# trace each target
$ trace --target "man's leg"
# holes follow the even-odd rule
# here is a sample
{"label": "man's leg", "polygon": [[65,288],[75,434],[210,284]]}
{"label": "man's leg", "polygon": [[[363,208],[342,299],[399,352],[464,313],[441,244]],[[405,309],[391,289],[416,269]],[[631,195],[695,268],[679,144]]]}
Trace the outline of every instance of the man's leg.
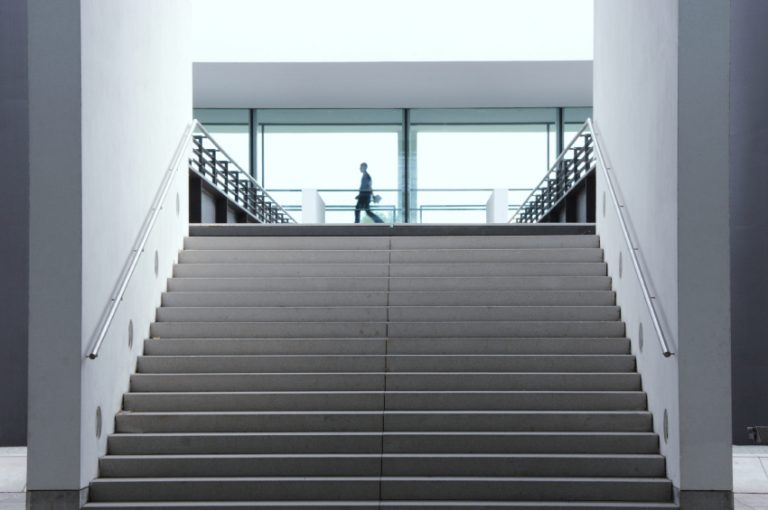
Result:
{"label": "man's leg", "polygon": [[360,199],[359,198],[355,207],[355,219],[354,223],[360,223],[360,213],[363,207]]}
{"label": "man's leg", "polygon": [[365,210],[367,215],[376,223],[383,223],[383,221],[379,216],[372,212],[369,205]]}

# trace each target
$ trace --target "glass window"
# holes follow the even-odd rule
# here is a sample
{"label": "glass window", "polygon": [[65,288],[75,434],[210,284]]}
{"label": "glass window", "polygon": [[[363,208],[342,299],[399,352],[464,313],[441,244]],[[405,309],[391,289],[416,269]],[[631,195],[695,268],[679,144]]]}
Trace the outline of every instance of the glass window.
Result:
{"label": "glass window", "polygon": [[[399,148],[400,126],[307,126],[263,125],[263,147],[264,187],[278,201],[292,207],[300,206],[302,189],[319,189],[326,204],[326,223],[351,223],[354,219],[355,197],[361,181],[360,163],[367,162],[375,193],[381,195],[382,201],[372,208],[385,222],[398,221],[399,206],[398,202]],[[363,215],[363,221],[368,221],[367,215]]]}
{"label": "glass window", "polygon": [[234,162],[247,172],[251,172],[250,149],[250,137],[248,125],[204,125],[214,139]]}
{"label": "glass window", "polygon": [[244,170],[252,173],[250,151],[250,109],[229,109],[207,108],[205,109],[194,109],[194,116],[204,127],[227,154],[235,162]]}
{"label": "glass window", "polygon": [[485,206],[493,188],[510,188],[509,197],[511,204],[519,204],[540,180],[547,170],[551,149],[551,131],[546,124],[506,125],[415,126],[412,130],[412,149],[415,153],[415,164],[411,171],[415,178],[411,191],[411,221],[431,223],[438,222],[485,222]]}

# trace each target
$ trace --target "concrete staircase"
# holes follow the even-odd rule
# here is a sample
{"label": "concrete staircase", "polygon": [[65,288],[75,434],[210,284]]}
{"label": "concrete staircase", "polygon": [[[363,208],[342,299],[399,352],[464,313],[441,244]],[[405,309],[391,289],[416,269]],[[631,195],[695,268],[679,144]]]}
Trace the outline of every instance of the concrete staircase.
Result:
{"label": "concrete staircase", "polygon": [[473,236],[470,228],[448,230],[452,235],[422,235],[416,226],[405,235],[386,235],[388,227],[348,231],[380,235],[314,236],[263,235],[315,232],[311,230],[250,227],[198,227],[186,242],[134,376],[97,478],[91,485],[89,509],[344,509],[363,508],[434,509],[609,510],[672,509],[672,490],[630,349],[596,235],[566,235],[579,230],[507,227],[507,235]]}

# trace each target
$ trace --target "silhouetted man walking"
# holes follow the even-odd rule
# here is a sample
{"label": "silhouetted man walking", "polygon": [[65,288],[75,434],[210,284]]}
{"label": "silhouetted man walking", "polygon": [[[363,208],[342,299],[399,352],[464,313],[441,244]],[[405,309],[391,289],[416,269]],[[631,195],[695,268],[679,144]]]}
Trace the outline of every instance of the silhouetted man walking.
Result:
{"label": "silhouetted man walking", "polygon": [[363,162],[360,166],[360,172],[362,173],[362,177],[358,195],[357,196],[357,203],[355,209],[355,223],[360,223],[360,211],[364,210],[369,217],[376,223],[383,223],[383,220],[377,215],[371,211],[370,204],[373,194],[372,183],[372,179],[367,170],[367,163]]}

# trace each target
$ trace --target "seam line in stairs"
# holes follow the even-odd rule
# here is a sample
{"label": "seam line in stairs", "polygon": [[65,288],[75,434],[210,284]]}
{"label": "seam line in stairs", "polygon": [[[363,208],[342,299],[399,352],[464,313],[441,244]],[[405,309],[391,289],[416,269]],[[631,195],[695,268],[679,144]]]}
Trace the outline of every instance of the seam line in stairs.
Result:
{"label": "seam line in stairs", "polygon": [[384,354],[382,407],[381,420],[380,462],[379,479],[379,500],[377,508],[381,509],[383,489],[384,437],[386,408],[386,402],[388,375],[388,354],[389,332],[391,280],[391,268],[392,260],[391,256],[392,250],[392,239],[390,235],[388,239],[387,279],[386,306],[386,316],[384,342],[385,350]]}

